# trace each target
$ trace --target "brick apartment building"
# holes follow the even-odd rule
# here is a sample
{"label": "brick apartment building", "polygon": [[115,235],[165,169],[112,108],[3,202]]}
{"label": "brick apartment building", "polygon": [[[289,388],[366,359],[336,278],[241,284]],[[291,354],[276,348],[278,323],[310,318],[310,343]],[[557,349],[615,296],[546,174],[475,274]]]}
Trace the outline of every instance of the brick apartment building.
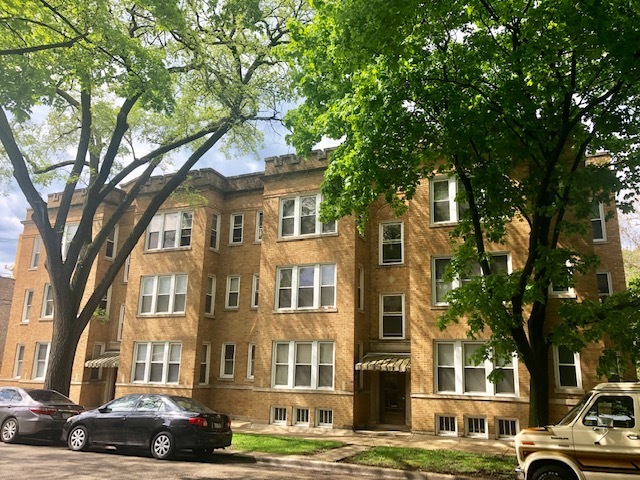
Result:
{"label": "brick apartment building", "polygon": [[[455,178],[438,177],[421,185],[407,213],[398,219],[384,203],[373,205],[366,232],[360,236],[351,217],[323,225],[318,218],[319,188],[326,165],[326,152],[316,152],[313,158],[303,162],[293,156],[267,158],[265,172],[226,178],[209,168],[193,172],[190,182],[200,193],[202,201],[188,203],[176,196],[163,205],[119,274],[104,302],[104,316],[91,321],[79,342],[72,378],[71,397],[89,407],[123,394],[144,391],[164,391],[191,396],[234,417],[275,424],[317,427],[410,429],[444,435],[504,438],[513,436],[528,420],[528,372],[517,360],[504,366],[505,378],[495,385],[485,378],[494,367],[488,362],[476,366],[464,361],[480,342],[467,340],[465,323],[439,331],[434,322],[447,306],[442,295],[456,284],[443,279],[443,271],[450,257],[448,235],[456,221]],[[16,282],[0,384],[42,385],[50,342],[52,309],[40,241],[34,224],[26,219],[18,250],[15,269]],[[601,271],[576,279],[576,288],[555,291],[550,306],[554,309],[566,298],[597,298],[625,288],[617,217],[604,221],[608,207],[602,205],[592,221],[594,237],[581,240],[580,248],[601,255]],[[555,419],[598,381],[594,373],[600,347],[594,346],[577,354],[557,348],[552,351],[551,414]],[[166,177],[154,177],[108,241],[90,282],[100,277],[141,210]],[[495,248],[494,259],[506,270],[518,269],[523,260],[517,249],[529,240],[524,225],[513,223],[506,244]],[[119,199],[114,193],[95,218],[97,227],[108,217]],[[49,196],[49,207],[55,210],[57,195]],[[74,223],[67,223],[67,239],[73,234]]]}

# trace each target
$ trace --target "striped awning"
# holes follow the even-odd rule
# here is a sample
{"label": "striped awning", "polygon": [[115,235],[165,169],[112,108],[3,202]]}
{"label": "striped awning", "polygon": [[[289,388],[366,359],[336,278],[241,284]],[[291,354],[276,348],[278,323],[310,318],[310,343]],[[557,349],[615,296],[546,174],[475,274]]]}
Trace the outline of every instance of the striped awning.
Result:
{"label": "striped awning", "polygon": [[410,369],[410,354],[399,354],[377,353],[369,353],[364,356],[362,360],[355,365],[355,370],[372,371],[399,372],[405,372]]}
{"label": "striped awning", "polygon": [[120,351],[108,351],[92,359],[85,362],[85,367],[92,368],[117,368],[119,364],[119,359]]}

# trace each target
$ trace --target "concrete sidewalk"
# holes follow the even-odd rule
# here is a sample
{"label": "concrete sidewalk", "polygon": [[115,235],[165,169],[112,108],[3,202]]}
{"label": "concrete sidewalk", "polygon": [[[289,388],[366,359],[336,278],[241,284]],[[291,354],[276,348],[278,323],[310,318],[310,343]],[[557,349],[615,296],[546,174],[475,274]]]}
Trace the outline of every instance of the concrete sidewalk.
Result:
{"label": "concrete sidewalk", "polygon": [[369,476],[382,479],[396,479],[463,480],[467,478],[476,480],[480,477],[469,477],[430,473],[367,467],[340,462],[356,454],[375,446],[386,446],[409,447],[436,450],[455,450],[496,455],[515,455],[515,451],[513,441],[502,441],[461,437],[448,437],[414,433],[403,431],[353,430],[278,426],[252,423],[237,420],[232,423],[233,432],[260,434],[292,436],[308,439],[334,440],[345,443],[343,447],[308,456],[282,456],[252,453],[258,462],[268,464],[289,465],[295,468],[309,468],[328,474],[332,472],[362,476]]}

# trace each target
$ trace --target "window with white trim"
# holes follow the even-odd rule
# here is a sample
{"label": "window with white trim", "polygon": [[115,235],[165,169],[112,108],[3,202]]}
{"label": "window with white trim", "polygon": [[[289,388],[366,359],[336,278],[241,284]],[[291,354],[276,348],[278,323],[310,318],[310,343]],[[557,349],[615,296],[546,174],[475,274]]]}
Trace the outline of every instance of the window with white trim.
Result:
{"label": "window with white trim", "polygon": [[380,339],[405,339],[404,294],[382,294],[380,297]]}
{"label": "window with white trim", "polygon": [[329,409],[324,409],[320,408],[322,409],[317,409],[316,414],[316,423],[318,427],[329,427],[327,428],[333,427],[333,410]]}
{"label": "window with white trim", "polygon": [[300,265],[277,268],[276,291],[276,309],[281,310],[332,309],[336,307],[336,264],[317,264],[315,265]]}
{"label": "window with white trim", "polygon": [[458,222],[462,216],[462,214],[466,208],[466,204],[460,204],[455,200],[460,187],[456,176],[450,177],[437,177],[430,180],[430,197],[431,219],[431,224],[446,224]]}
{"label": "window with white trim", "polygon": [[604,205],[603,203],[599,203],[593,206],[591,216],[592,234],[592,238],[594,242],[604,242],[607,240],[605,218]]}
{"label": "window with white trim", "polygon": [[306,195],[293,197],[281,198],[279,206],[279,231],[278,233],[280,238],[295,237],[311,235],[334,234],[337,230],[337,226],[336,221],[331,221],[326,223],[322,223],[319,218],[319,211],[322,198],[321,193]]}
{"label": "window with white trim", "polygon": [[259,303],[259,285],[260,283],[259,274],[254,274],[253,277],[252,285],[251,306],[253,308],[257,308]]}
{"label": "window with white trim", "polygon": [[310,415],[309,408],[301,408],[297,407],[299,408],[294,408],[294,420],[293,424],[299,426],[309,426]]}
{"label": "window with white trim", "polygon": [[54,312],[54,308],[53,293],[51,285],[47,282],[44,286],[43,302],[41,314],[41,318],[48,319],[53,318]]}
{"label": "window with white trim", "polygon": [[153,217],[147,229],[145,241],[145,250],[149,251],[189,247],[191,243],[193,216],[193,211],[178,211],[180,212],[161,213]]}
{"label": "window with white trim", "polygon": [[263,228],[263,211],[259,209],[256,213],[256,222],[255,241],[257,242],[261,242],[262,240]]}
{"label": "window with white trim", "polygon": [[357,307],[359,311],[364,311],[365,301],[365,270],[364,266],[358,266],[357,289]]}
{"label": "window with white trim", "polygon": [[554,346],[554,358],[556,383],[556,387],[560,389],[582,389],[582,381],[580,363],[580,356],[579,352],[573,352],[566,347],[561,346]]}
{"label": "window with white trim", "polygon": [[[105,343],[99,342],[95,342],[93,347],[92,358],[96,358],[103,354],[105,350]],[[90,380],[94,381],[98,381],[102,379],[103,372],[103,368],[102,367],[98,368],[90,368]]]}
{"label": "window with white trim", "polygon": [[20,379],[22,376],[24,360],[25,345],[19,343],[16,348],[16,353],[14,362],[13,375],[13,379]]}
{"label": "window with white trim", "polygon": [[205,308],[204,315],[210,317],[214,316],[215,310],[215,298],[216,280],[216,276],[209,275],[206,280],[205,301]]}
{"label": "window with white trim", "polygon": [[36,345],[33,370],[32,377],[33,380],[44,380],[47,370],[50,348],[50,342],[37,342]]}
{"label": "window with white trim", "polygon": [[[515,357],[509,360],[493,362],[487,359],[482,360],[477,364],[474,358],[474,353],[482,346],[482,342],[452,340],[436,342],[435,354],[436,382],[435,388],[437,393],[450,394],[505,396],[518,396],[517,365]],[[489,374],[496,369],[500,369],[503,375],[501,379],[495,384],[488,379]]]}
{"label": "window with white trim", "polygon": [[209,384],[210,368],[210,357],[211,345],[209,342],[205,342],[201,345],[200,354],[200,361],[199,384]]}
{"label": "window with white trim", "polygon": [[457,436],[457,422],[455,416],[443,415],[436,415],[436,428],[437,426],[436,434],[442,436]]}
{"label": "window with white trim", "polygon": [[177,342],[135,342],[132,378],[134,383],[178,383],[181,357],[181,343]]}
{"label": "window with white trim", "polygon": [[255,368],[256,350],[256,344],[252,343],[249,343],[248,348],[247,371],[247,379],[254,379]]}
{"label": "window with white trim", "polygon": [[335,361],[334,354],[335,346],[333,342],[317,341],[290,341],[286,342],[274,342],[273,359],[272,383],[275,388],[316,389],[334,389],[334,369]]}
{"label": "window with white trim", "polygon": [[29,323],[30,319],[33,301],[33,297],[34,293],[33,289],[26,289],[25,292],[22,315],[21,318],[21,323]]}
{"label": "window with white trim", "polygon": [[224,343],[222,346],[221,356],[220,373],[220,378],[234,378],[235,356],[235,344],[231,343]]}
{"label": "window with white trim", "polygon": [[467,437],[482,438],[488,438],[488,434],[486,426],[486,417],[469,416],[465,418],[465,433]]}
{"label": "window with white trim", "polygon": [[146,276],[141,278],[141,283],[139,304],[138,311],[139,315],[172,314],[185,313],[188,275],[180,274],[172,274],[174,275]]}
{"label": "window with white trim", "polygon": [[62,240],[61,244],[62,248],[62,257],[65,261],[68,250],[73,239],[79,227],[79,223],[71,223],[65,225],[63,232]]}
{"label": "window with white trim", "polygon": [[116,224],[107,237],[105,244],[105,257],[109,259],[114,259],[116,255],[117,249],[117,245],[119,228]]}
{"label": "window with white trim", "polygon": [[117,329],[116,338],[117,342],[122,340],[122,336],[124,324],[125,314],[126,311],[125,304],[120,304],[119,311],[118,325]]}
{"label": "window with white trim", "polygon": [[210,234],[210,248],[217,251],[219,248],[219,243],[220,221],[221,216],[216,213],[212,213],[212,224]]}
{"label": "window with white trim", "polygon": [[271,423],[277,425],[287,425],[287,407],[280,407],[274,406],[271,410]]}
{"label": "window with white trim", "polygon": [[240,214],[231,214],[230,219],[229,244],[234,245],[239,245],[243,243],[243,232],[244,214],[238,213]]}
{"label": "window with white trim", "polygon": [[[550,297],[557,298],[575,298],[576,295],[573,286],[570,286],[571,281],[568,277],[566,280],[566,284],[560,283],[550,283],[548,293]],[[568,273],[569,277],[573,278],[573,269],[570,261],[567,259],[566,266]]]}
{"label": "window with white trim", "polygon": [[130,255],[126,257],[123,268],[123,283],[127,283],[129,278],[130,264]]}
{"label": "window with white trim", "polygon": [[40,236],[35,236],[34,240],[31,258],[30,263],[29,269],[37,269],[39,262],[41,254],[42,241]]}
{"label": "window with white trim", "polygon": [[227,285],[225,301],[225,308],[230,309],[237,309],[239,306],[240,282],[240,276],[227,276]]}
{"label": "window with white trim", "polygon": [[610,272],[597,272],[596,276],[597,282],[598,292],[600,301],[603,302],[612,294],[612,289],[611,276]]}
{"label": "window with white trim", "polygon": [[379,261],[381,265],[387,265],[400,264],[404,263],[404,222],[386,222],[380,223],[379,230],[380,241],[379,250]]}
{"label": "window with white trim", "polygon": [[110,306],[111,295],[112,287],[110,286],[98,305],[99,316],[103,316],[105,318],[109,318]]}
{"label": "window with white trim", "polygon": [[511,439],[515,437],[519,431],[519,423],[518,419],[512,418],[496,418],[496,435],[498,439]]}

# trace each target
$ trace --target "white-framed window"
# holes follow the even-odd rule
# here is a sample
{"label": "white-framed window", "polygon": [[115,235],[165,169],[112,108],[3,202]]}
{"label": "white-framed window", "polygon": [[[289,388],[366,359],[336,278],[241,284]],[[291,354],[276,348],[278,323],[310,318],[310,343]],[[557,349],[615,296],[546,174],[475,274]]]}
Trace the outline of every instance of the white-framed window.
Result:
{"label": "white-framed window", "polygon": [[[447,269],[451,261],[451,256],[434,256],[432,259],[432,304],[435,306],[447,306],[446,293],[459,287],[469,278],[457,278],[449,279],[447,276]],[[509,254],[495,252],[491,254],[491,263],[492,271],[503,273],[511,273],[511,260]],[[480,264],[474,264],[471,269],[470,276],[478,276],[482,275]]]}
{"label": "white-framed window", "polygon": [[310,416],[309,408],[302,408],[296,407],[294,409],[293,424],[297,426],[309,426]]}
{"label": "white-framed window", "polygon": [[334,342],[318,341],[288,341],[284,342],[278,341],[274,343],[272,381],[274,387],[279,388],[314,389],[334,389],[335,346]]}
{"label": "white-framed window", "polygon": [[430,193],[431,225],[457,223],[460,219],[465,208],[465,204],[458,204],[456,197],[459,187],[457,179],[454,175],[450,177],[437,177],[430,180]]}
{"label": "white-framed window", "polygon": [[[574,288],[568,284],[566,285],[558,283],[550,283],[548,293],[550,297],[557,298],[575,298],[576,296]],[[566,263],[566,267],[569,271],[569,274],[572,278],[573,274],[572,263],[568,260]],[[569,283],[569,280],[566,281]]]}
{"label": "white-framed window", "polygon": [[259,304],[259,287],[260,281],[259,274],[254,274],[253,277],[252,283],[251,306],[253,308],[257,308]]}
{"label": "white-framed window", "polygon": [[193,211],[179,211],[177,212],[162,213],[154,216],[147,229],[145,241],[145,250],[149,251],[189,247],[191,243],[193,216]]}
{"label": "white-framed window", "polygon": [[139,315],[172,314],[185,313],[186,303],[186,296],[188,280],[188,275],[182,274],[174,274],[170,275],[150,276],[143,276],[141,280],[140,297],[138,311]]}
{"label": "white-framed window", "polygon": [[319,211],[322,198],[321,193],[305,195],[291,197],[281,198],[279,206],[279,229],[278,233],[280,238],[297,237],[311,235],[335,234],[337,230],[337,224],[334,220],[323,224],[319,219]]}
{"label": "white-framed window", "polygon": [[123,268],[123,282],[126,283],[128,282],[130,269],[130,255],[126,257]]}
{"label": "white-framed window", "polygon": [[404,264],[404,222],[386,222],[380,224],[379,229],[380,240],[379,251],[379,261],[380,265]]}
{"label": "white-framed window", "polygon": [[116,338],[117,342],[122,340],[122,338],[125,316],[126,309],[125,304],[120,304],[119,310],[118,325],[117,329]]}
{"label": "white-framed window", "polygon": [[14,359],[13,378],[15,379],[20,379],[22,376],[24,360],[25,345],[19,343],[16,348],[15,361]]}
{"label": "white-framed window", "polygon": [[37,269],[39,262],[41,254],[42,241],[40,236],[35,236],[34,240],[31,258],[30,263],[29,269]]}
{"label": "white-framed window", "polygon": [[285,407],[275,406],[271,408],[271,423],[277,425],[287,425],[287,408]]}
{"label": "white-framed window", "polygon": [[70,223],[65,225],[63,232],[61,247],[62,245],[62,257],[64,261],[65,259],[71,243],[79,227],[79,223]]}
{"label": "white-framed window", "polygon": [[134,349],[134,359],[132,377],[134,383],[178,383],[181,357],[181,352],[182,344],[178,342],[136,342]]}
{"label": "white-framed window", "polygon": [[[105,350],[105,343],[99,342],[95,342],[93,348],[92,354],[92,358],[96,358],[103,354]],[[98,368],[90,368],[90,380],[97,381],[102,379],[103,371],[102,367]]]}
{"label": "white-framed window", "polygon": [[480,438],[488,438],[487,423],[485,417],[475,416],[466,416],[465,419],[465,434],[467,437]]}
{"label": "white-framed window", "polygon": [[316,264],[314,265],[299,265],[277,268],[276,291],[276,308],[280,310],[333,309],[336,305],[336,264]]}
{"label": "white-framed window", "polygon": [[227,276],[227,286],[225,300],[225,308],[230,309],[237,309],[239,306],[240,284],[240,276]]}
{"label": "white-framed window", "polygon": [[219,243],[220,221],[220,215],[216,213],[212,213],[212,222],[210,234],[210,248],[217,251],[219,248]]}
{"label": "white-framed window", "polygon": [[34,293],[33,289],[26,289],[25,292],[22,315],[21,318],[21,323],[29,323],[30,319],[33,301],[33,297]]}
{"label": "white-framed window", "polygon": [[457,421],[455,416],[447,415],[436,415],[436,434],[442,436],[457,436]]}
{"label": "white-framed window", "polygon": [[333,410],[323,408],[319,408],[316,412],[316,423],[318,427],[322,427],[329,428],[333,427]]}
{"label": "white-framed window", "polygon": [[44,380],[47,370],[49,356],[50,346],[50,342],[37,342],[36,345],[32,377],[33,380]]}
{"label": "white-framed window", "polygon": [[380,321],[379,330],[381,339],[404,339],[405,335],[404,294],[382,294],[380,297]]}
{"label": "white-framed window", "polygon": [[231,343],[224,343],[222,346],[221,353],[220,376],[222,378],[234,378],[235,358],[235,344]]}
{"label": "white-framed window", "polygon": [[98,305],[98,308],[100,312],[100,316],[104,316],[104,318],[109,318],[110,307],[111,295],[112,287],[110,286]]}
{"label": "white-framed window", "polygon": [[496,428],[496,435],[498,439],[511,439],[515,437],[519,431],[519,423],[518,419],[514,418],[495,418]]}
{"label": "white-framed window", "polygon": [[358,266],[357,289],[357,309],[360,311],[364,311],[365,305],[365,270],[364,266],[360,265]]}
{"label": "white-framed window", "polygon": [[231,214],[230,221],[229,244],[234,245],[239,245],[243,243],[243,232],[244,214],[239,213],[237,214]]}
{"label": "white-framed window", "polygon": [[51,285],[48,283],[44,284],[43,302],[41,314],[41,318],[46,319],[52,318],[54,313],[54,308],[53,293]]}
{"label": "white-framed window", "polygon": [[205,342],[201,345],[200,354],[200,363],[199,380],[199,384],[203,385],[209,383],[210,369],[210,359],[211,345],[209,342]]}
{"label": "white-framed window", "polygon": [[[435,368],[436,392],[442,394],[508,396],[518,396],[518,379],[516,358],[512,357],[509,361],[498,361],[494,363],[486,359],[476,363],[473,356],[476,351],[481,347],[483,342],[452,340],[436,342],[435,355]],[[488,376],[495,369],[501,369],[503,374],[502,379],[495,384],[488,380]]]}
{"label": "white-framed window", "polygon": [[247,379],[254,379],[255,370],[256,348],[256,344],[252,343],[249,343],[248,348],[247,371]]}
{"label": "white-framed window", "polygon": [[256,222],[255,241],[257,242],[261,242],[262,240],[263,228],[263,211],[259,209],[256,213]]}
{"label": "white-framed window", "polygon": [[556,387],[560,389],[582,389],[582,380],[580,362],[580,356],[579,352],[573,352],[566,347],[561,345],[553,347],[556,383]]}
{"label": "white-framed window", "polygon": [[605,301],[612,293],[611,273],[607,271],[608,272],[597,272],[596,276],[599,298],[601,302]]}
{"label": "white-framed window", "polygon": [[209,275],[206,280],[205,303],[205,308],[204,315],[210,317],[214,316],[215,312],[215,300],[216,280],[216,276]]}
{"label": "white-framed window", "polygon": [[110,259],[114,259],[116,255],[117,251],[117,244],[118,240],[119,226],[115,225],[111,232],[109,234],[105,242],[105,254],[106,258]]}
{"label": "white-framed window", "polygon": [[592,233],[593,243],[601,242],[605,242],[607,240],[605,218],[604,205],[603,203],[599,203],[593,206],[591,217]]}

